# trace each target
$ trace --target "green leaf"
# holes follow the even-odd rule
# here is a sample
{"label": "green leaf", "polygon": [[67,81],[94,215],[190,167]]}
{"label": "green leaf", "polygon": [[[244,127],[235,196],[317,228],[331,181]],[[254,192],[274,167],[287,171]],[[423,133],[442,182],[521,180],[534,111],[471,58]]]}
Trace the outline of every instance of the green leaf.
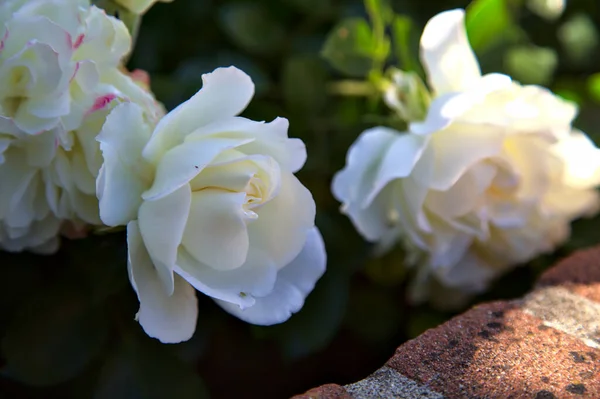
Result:
{"label": "green leaf", "polygon": [[553,76],[558,63],[558,57],[556,53],[553,49],[533,46],[533,44],[528,46],[517,46],[508,50],[504,58],[505,67],[509,74],[517,80],[524,84],[534,84],[547,86],[550,82]]}
{"label": "green leaf", "polygon": [[65,279],[59,284],[54,285],[34,297],[20,309],[19,313],[12,321],[2,341],[2,351],[7,361],[6,374],[11,378],[30,385],[40,386],[57,384],[68,380],[80,374],[103,351],[107,338],[107,325],[105,317],[98,309],[91,307],[84,292],[78,289],[78,282],[74,279]]}
{"label": "green leaf", "polygon": [[596,73],[588,78],[588,82],[587,82],[589,94],[593,101],[600,103],[600,73]]}
{"label": "green leaf", "polygon": [[347,75],[354,77],[365,77],[372,69],[376,55],[377,45],[368,22],[361,18],[351,18],[343,21],[337,25],[326,40],[321,54],[331,65],[339,71]]}
{"label": "green leaf", "polygon": [[221,19],[221,27],[237,45],[251,52],[265,54],[273,52],[282,45],[286,30],[278,18],[272,17],[264,6],[259,3],[250,2],[246,3],[231,3],[223,6],[220,13]]}
{"label": "green leaf", "polygon": [[506,35],[506,31],[510,29],[513,23],[512,18],[509,12],[506,0],[473,0],[467,8],[466,13],[466,28],[470,43],[475,52],[483,52],[504,39]]}
{"label": "green leaf", "polygon": [[328,75],[323,65],[322,60],[313,56],[295,56],[287,60],[283,70],[282,83],[282,87],[284,98],[289,109],[314,117],[317,114],[322,111],[327,102],[326,86]]}
{"label": "green leaf", "polygon": [[108,358],[101,371],[94,399],[162,399],[166,398],[189,399],[201,399],[208,398],[208,393],[204,384],[191,365],[186,364],[169,352],[169,347],[147,337],[136,334],[132,337],[127,337],[120,349]]}
{"label": "green leaf", "polygon": [[402,15],[396,15],[393,20],[392,25],[392,34],[395,52],[395,54],[399,61],[399,67],[405,71],[413,71],[418,72],[420,68],[418,60],[418,51],[414,45],[418,40],[416,37],[414,24],[410,18]]}

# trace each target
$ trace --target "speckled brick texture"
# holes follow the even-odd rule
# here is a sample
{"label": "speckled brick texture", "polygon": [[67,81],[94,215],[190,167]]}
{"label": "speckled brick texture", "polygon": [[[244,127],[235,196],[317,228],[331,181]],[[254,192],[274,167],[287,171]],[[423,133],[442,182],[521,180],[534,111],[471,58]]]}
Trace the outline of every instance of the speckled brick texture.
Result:
{"label": "speckled brick texture", "polygon": [[334,384],[327,384],[316,388],[312,389],[303,394],[294,396],[292,399],[353,399],[353,397],[341,386]]}
{"label": "speckled brick texture", "polygon": [[413,380],[451,398],[534,398],[538,395],[561,398],[600,398],[600,351],[587,346],[579,340],[542,324],[540,319],[527,315],[514,305],[503,302],[498,302],[477,307],[437,328],[430,330],[414,340],[408,342],[400,347],[387,365]]}
{"label": "speckled brick texture", "polygon": [[564,287],[575,293],[593,301],[600,302],[600,246],[580,251],[561,261],[557,265],[546,272],[542,275],[538,282],[538,287],[559,285]]}
{"label": "speckled brick texture", "polygon": [[541,276],[535,290],[522,299],[484,304],[476,307],[400,346],[386,365],[364,380],[346,386],[326,385],[294,398],[353,398],[384,397],[410,399],[437,397],[475,399],[555,399],[600,398],[600,246],[594,248],[578,252],[561,262]]}

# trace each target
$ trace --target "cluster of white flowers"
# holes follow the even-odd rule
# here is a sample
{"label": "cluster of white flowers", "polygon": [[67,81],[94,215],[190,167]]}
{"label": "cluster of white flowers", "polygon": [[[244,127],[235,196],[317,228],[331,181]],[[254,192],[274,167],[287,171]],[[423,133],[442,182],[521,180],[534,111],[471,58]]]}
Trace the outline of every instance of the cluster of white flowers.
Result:
{"label": "cluster of white flowers", "polygon": [[[198,312],[194,288],[215,299],[225,310],[248,322],[265,325],[283,322],[302,307],[304,300],[324,272],[326,259],[323,241],[314,224],[316,207],[310,192],[293,176],[306,161],[306,149],[301,140],[287,138],[288,120],[279,118],[270,123],[257,122],[236,116],[245,109],[255,91],[250,77],[234,67],[218,70],[203,76],[203,88],[192,98],[167,115],[149,92],[147,76],[140,72],[127,73],[121,65],[123,57],[131,50],[131,38],[124,24],[85,0],[8,0],[0,4],[2,30],[0,50],[0,248],[11,251],[29,250],[48,253],[57,250],[59,233],[79,237],[88,225],[127,226],[130,280],[141,302],[138,320],[149,335],[167,343],[188,340],[194,333]],[[144,13],[155,1],[121,1],[122,6],[135,13]]]}
{"label": "cluster of white flowers", "polygon": [[[315,225],[316,206],[311,194],[294,175],[304,165],[307,154],[302,140],[288,138],[288,121],[280,117],[269,123],[253,121],[239,116],[254,96],[254,83],[245,73],[231,66],[203,75],[203,85],[196,95],[167,114],[152,95],[144,72],[127,73],[121,62],[131,50],[131,39],[125,24],[84,0],[4,0],[0,6],[0,250],[55,252],[59,234],[79,236],[90,226],[127,226],[129,279],[141,303],[137,318],[147,334],[167,343],[188,340],[195,331],[198,310],[195,289],[214,299],[224,310],[249,323],[268,325],[285,321],[300,308],[326,269],[325,245]],[[419,269],[415,293],[424,298],[431,282],[464,292],[480,292],[502,271],[550,250],[567,239],[571,220],[598,211],[599,197],[594,188],[600,184],[600,152],[584,134],[571,127],[577,108],[540,87],[519,85],[503,74],[482,75],[465,33],[463,11],[457,10],[436,15],[427,25],[421,40],[422,59],[429,79],[429,92],[417,76],[397,72],[384,100],[409,124],[404,133],[381,126],[365,131],[349,150],[346,167],[336,175],[331,188],[360,233],[384,251],[401,241]],[[136,14],[144,13],[156,0],[118,0],[119,5]]]}
{"label": "cluster of white flowers", "polygon": [[134,81],[120,66],[120,60],[130,51],[131,39],[123,23],[83,0],[6,0],[0,6],[0,164],[0,248],[11,251],[31,250],[47,253],[57,250],[60,229],[74,235],[87,224],[101,225],[94,183],[103,160],[96,137],[110,111],[117,102],[130,101],[140,104],[151,117],[157,119],[163,111],[148,91]]}
{"label": "cluster of white flowers", "polygon": [[[427,288],[432,278],[443,285],[464,292],[479,292],[487,287],[491,279],[507,269],[553,249],[569,237],[571,220],[598,211],[599,199],[595,187],[600,184],[600,151],[583,133],[571,127],[577,107],[539,86],[523,86],[500,74],[481,75],[480,68],[467,40],[462,9],[437,14],[427,25],[421,39],[421,56],[429,80],[431,102],[425,110],[423,120],[409,120],[407,131],[401,132],[382,126],[365,131],[349,149],[346,167],[336,175],[332,185],[333,194],[343,203],[343,210],[366,239],[378,243],[382,252],[400,241],[419,268],[414,293],[418,300],[429,295]],[[385,99],[403,115],[419,115],[414,106],[428,103],[420,97],[398,99],[389,91]],[[405,85],[400,90],[419,88],[402,79],[396,79]]]}

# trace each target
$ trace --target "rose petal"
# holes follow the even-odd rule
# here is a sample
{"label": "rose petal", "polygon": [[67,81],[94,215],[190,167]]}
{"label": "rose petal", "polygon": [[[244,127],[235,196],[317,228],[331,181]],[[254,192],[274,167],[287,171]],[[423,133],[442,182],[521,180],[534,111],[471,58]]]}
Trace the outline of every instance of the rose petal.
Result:
{"label": "rose petal", "polygon": [[140,308],[136,318],[146,333],[151,337],[159,339],[162,343],[177,343],[190,339],[195,331],[198,313],[196,294],[194,288],[179,276],[174,276],[174,293],[169,296],[165,291],[155,268],[147,252],[136,222],[128,223],[128,238],[129,256],[128,267],[130,280],[140,302]]}
{"label": "rose petal", "polygon": [[326,265],[326,255],[324,243],[316,226],[308,231],[305,244],[302,250],[295,259],[279,271],[273,291],[265,297],[255,298],[255,304],[249,308],[243,309],[234,303],[216,299],[217,304],[231,314],[249,323],[260,325],[271,325],[284,322],[301,309],[307,296],[313,289],[319,278],[323,275]]}

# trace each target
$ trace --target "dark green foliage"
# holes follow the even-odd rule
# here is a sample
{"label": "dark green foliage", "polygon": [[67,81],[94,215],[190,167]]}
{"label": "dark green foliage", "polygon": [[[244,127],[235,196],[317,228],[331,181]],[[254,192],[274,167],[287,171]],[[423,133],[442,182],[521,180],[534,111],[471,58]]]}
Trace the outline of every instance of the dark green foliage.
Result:
{"label": "dark green foliage", "polygon": [[[377,84],[387,66],[393,65],[423,73],[418,61],[418,39],[425,22],[440,10],[468,6],[468,0],[429,0],[367,1],[368,10],[360,0],[175,0],[170,4],[157,3],[143,19],[129,67],[148,70],[156,96],[170,109],[189,98],[201,87],[201,75],[219,66],[235,65],[250,74],[256,84],[256,97],[243,116],[263,121],[286,116],[290,121],[290,136],[301,138],[307,145],[309,158],[299,177],[314,195],[318,210],[317,223],[327,243],[329,269],[301,311],[282,326],[257,327],[238,322],[200,294],[200,315],[196,334],[190,342],[165,346],[146,336],[134,319],[139,304],[127,278],[125,233],[108,234],[77,241],[64,241],[60,253],[49,257],[0,253],[0,398],[89,398],[102,399],[205,398],[255,397],[264,399],[286,397],[325,382],[348,383],[364,377],[391,356],[396,345],[453,316],[426,306],[410,307],[405,299],[408,273],[396,253],[374,262],[370,258],[372,248],[360,238],[330,193],[331,177],[343,166],[347,149],[363,129],[388,121],[388,113],[372,86]],[[599,29],[600,9],[595,1],[571,0],[565,14],[555,22],[544,21],[524,8],[521,0],[477,0],[469,7],[468,30],[484,72],[507,72],[526,83],[542,83],[583,106],[577,125],[600,142],[600,74],[600,51],[594,28]],[[598,219],[575,222],[573,238],[564,248],[500,279],[488,293],[473,302],[518,296],[530,289],[536,276],[561,256],[598,242]],[[586,55],[570,50],[578,34]],[[563,25],[575,17],[574,27],[565,35]],[[587,14],[588,24],[577,17]]]}

